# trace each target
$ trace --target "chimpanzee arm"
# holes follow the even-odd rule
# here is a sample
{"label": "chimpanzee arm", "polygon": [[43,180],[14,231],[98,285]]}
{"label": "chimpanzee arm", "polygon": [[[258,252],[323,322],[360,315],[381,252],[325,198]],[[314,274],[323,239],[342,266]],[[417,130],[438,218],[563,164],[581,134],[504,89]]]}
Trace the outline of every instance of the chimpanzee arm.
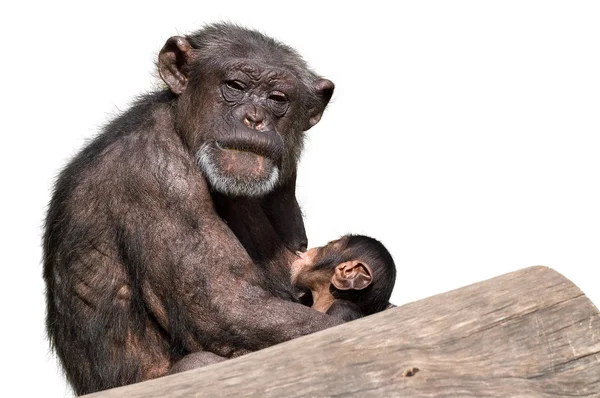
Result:
{"label": "chimpanzee arm", "polygon": [[350,301],[341,299],[336,299],[326,312],[329,315],[343,320],[347,322],[363,317],[364,315],[358,306]]}
{"label": "chimpanzee arm", "polygon": [[224,357],[219,356],[210,352],[201,351],[199,352],[195,352],[187,355],[183,358],[175,363],[169,370],[169,374],[173,374],[190,370],[210,365],[224,361],[228,359]]}
{"label": "chimpanzee arm", "polygon": [[239,351],[253,351],[339,324],[339,320],[298,304],[274,297],[263,288],[260,273],[242,246],[224,222],[214,214],[209,207],[183,210],[159,206],[153,201],[153,209],[143,209],[138,206],[127,213],[122,224],[126,232],[122,234],[121,250],[129,251],[123,257],[129,259],[128,268],[135,267],[139,270],[131,274],[144,279],[131,282],[142,286],[145,304],[174,341],[186,351],[193,352],[200,348],[224,356],[230,356]]}

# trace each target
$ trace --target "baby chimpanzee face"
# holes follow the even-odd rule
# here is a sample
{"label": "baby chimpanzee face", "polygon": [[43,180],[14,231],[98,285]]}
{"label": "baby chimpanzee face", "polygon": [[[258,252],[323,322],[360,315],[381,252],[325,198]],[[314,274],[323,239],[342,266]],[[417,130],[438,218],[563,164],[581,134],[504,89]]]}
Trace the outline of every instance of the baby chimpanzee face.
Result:
{"label": "baby chimpanzee face", "polygon": [[373,280],[373,273],[370,266],[366,263],[356,259],[348,245],[348,237],[345,236],[337,240],[330,242],[324,247],[313,248],[304,253],[296,253],[300,257],[292,263],[292,282],[295,286],[315,290],[327,287],[331,284],[340,290],[361,290],[369,286]]}
{"label": "baby chimpanzee face", "polygon": [[348,237],[344,237],[332,242],[323,247],[313,248],[305,253],[297,253],[299,258],[292,263],[291,271],[293,284],[300,290],[310,290],[313,302],[312,307],[324,313],[336,300],[332,293],[331,286],[340,291],[349,290],[361,290],[367,288],[373,281],[373,273],[370,266],[357,258],[348,246]]}
{"label": "baby chimpanzee face", "polygon": [[[359,314],[368,315],[385,309],[394,286],[396,271],[392,257],[385,247],[378,241],[370,237],[358,235],[347,235],[322,247],[313,248],[305,253],[297,253],[298,257],[291,265],[292,282],[299,292],[311,292],[308,296],[312,295],[312,307],[326,313],[337,300],[336,306],[340,307],[342,301],[346,303],[352,303]],[[310,300],[302,300],[303,304],[310,303]]]}

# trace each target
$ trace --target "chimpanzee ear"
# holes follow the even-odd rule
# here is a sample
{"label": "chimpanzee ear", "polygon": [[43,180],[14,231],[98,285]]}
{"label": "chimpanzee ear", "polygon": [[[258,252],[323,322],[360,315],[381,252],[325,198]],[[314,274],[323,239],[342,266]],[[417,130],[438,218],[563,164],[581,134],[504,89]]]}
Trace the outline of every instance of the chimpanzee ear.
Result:
{"label": "chimpanzee ear", "polygon": [[363,262],[354,260],[352,261],[345,262],[336,266],[334,274],[331,279],[331,283],[339,290],[361,290],[369,286],[373,280],[372,271],[369,265]]}
{"label": "chimpanzee ear", "polygon": [[324,111],[332,96],[335,87],[333,82],[329,80],[325,79],[319,79],[315,84],[314,91],[318,98],[318,103],[314,107],[310,109],[309,114],[309,120],[307,130],[317,124],[320,120]]}
{"label": "chimpanzee ear", "polygon": [[162,79],[167,85],[172,92],[179,95],[185,90],[188,80],[189,65],[193,62],[194,57],[193,50],[188,40],[180,36],[174,36],[169,38],[159,53],[158,68],[159,73]]}

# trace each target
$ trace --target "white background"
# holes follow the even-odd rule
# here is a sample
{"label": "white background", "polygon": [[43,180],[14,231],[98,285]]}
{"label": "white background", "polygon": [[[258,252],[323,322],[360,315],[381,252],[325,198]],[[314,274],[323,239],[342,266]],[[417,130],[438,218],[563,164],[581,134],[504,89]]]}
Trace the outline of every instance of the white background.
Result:
{"label": "white background", "polygon": [[126,108],[135,95],[153,88],[156,53],[170,35],[189,32],[210,21],[229,20],[259,29],[297,48],[317,71],[337,84],[334,100],[319,125],[311,130],[300,168],[298,194],[305,212],[310,245],[318,245],[348,232],[369,234],[383,241],[393,253],[399,272],[392,302],[402,304],[532,265],[550,265],[576,283],[596,304],[600,303],[600,189],[600,8],[597,2],[514,1],[364,2],[358,4],[299,1],[295,7],[288,2],[214,1],[211,6],[202,2],[99,2],[91,6],[86,2],[21,2],[1,6],[1,148],[1,267],[2,343],[3,389],[11,395],[61,397],[69,394],[48,348],[43,329],[44,305],[40,243],[41,227],[53,180],[58,171],[111,116]]}

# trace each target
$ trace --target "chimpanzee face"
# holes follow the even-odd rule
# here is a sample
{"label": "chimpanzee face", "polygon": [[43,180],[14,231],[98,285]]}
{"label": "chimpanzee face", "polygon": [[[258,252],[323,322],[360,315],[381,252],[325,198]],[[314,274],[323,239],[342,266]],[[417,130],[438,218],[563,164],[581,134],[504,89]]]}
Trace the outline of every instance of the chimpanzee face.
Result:
{"label": "chimpanzee face", "polygon": [[292,283],[299,288],[304,288],[312,290],[327,288],[332,285],[339,290],[361,290],[369,286],[373,280],[373,273],[371,267],[365,262],[360,260],[360,254],[347,245],[348,237],[343,237],[322,247],[313,248],[305,253],[297,253],[299,258],[293,262],[291,267]]}
{"label": "chimpanzee face", "polygon": [[331,81],[319,78],[306,69],[301,58],[283,47],[258,47],[250,41],[239,46],[222,43],[219,48],[210,50],[211,57],[206,57],[202,49],[195,49],[185,37],[172,37],[164,46],[159,56],[159,73],[172,92],[179,96],[176,108],[177,129],[187,147],[196,157],[197,163],[213,189],[230,196],[262,196],[294,174],[302,147],[303,133],[318,122],[333,92],[334,86]]}
{"label": "chimpanzee face", "polygon": [[261,196],[271,191],[278,184],[284,165],[284,159],[296,159],[294,143],[301,141],[303,131],[296,128],[294,121],[303,116],[301,112],[301,103],[298,99],[298,81],[286,70],[275,67],[245,60],[229,63],[208,73],[205,80],[212,89],[200,91],[200,102],[205,108],[198,113],[199,123],[202,127],[197,136],[202,141],[196,153],[197,162],[213,188],[220,192],[232,195]]}

